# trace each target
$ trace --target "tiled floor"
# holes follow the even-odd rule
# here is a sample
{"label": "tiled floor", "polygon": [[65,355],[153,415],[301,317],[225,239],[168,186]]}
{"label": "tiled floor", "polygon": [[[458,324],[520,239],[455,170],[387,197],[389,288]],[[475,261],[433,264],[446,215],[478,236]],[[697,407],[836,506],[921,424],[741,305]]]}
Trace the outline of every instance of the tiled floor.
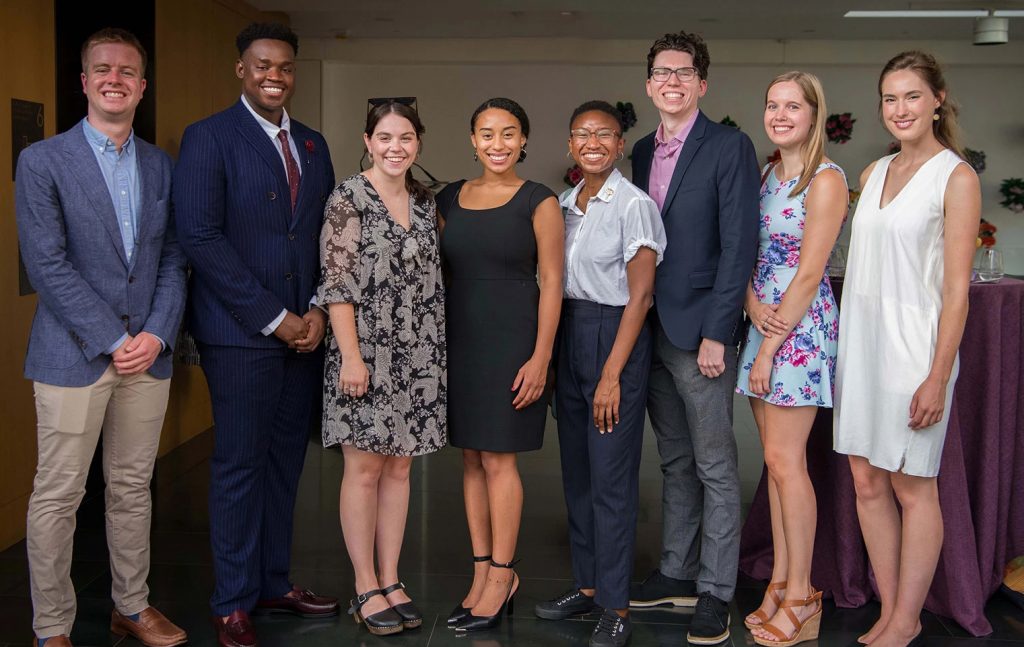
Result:
{"label": "tiled floor", "polygon": [[[402,577],[425,616],[423,628],[387,638],[372,637],[346,615],[319,622],[286,618],[256,618],[261,647],[415,645],[476,647],[586,645],[594,618],[560,622],[535,619],[532,605],[567,588],[571,582],[556,436],[551,423],[544,450],[520,456],[526,502],[519,547],[521,585],[514,616],[493,632],[460,638],[444,627],[444,619],[468,587],[471,571],[469,543],[462,512],[460,455],[453,448],[414,463],[411,506],[402,563]],[[175,481],[158,480],[153,529],[153,564],[150,577],[151,602],[188,631],[193,646],[216,646],[215,638],[209,626],[207,601],[212,587],[206,505],[209,466],[203,461]],[[294,542],[293,579],[301,585],[348,600],[353,583],[337,520],[338,486],[342,469],[341,452],[323,450],[315,441],[310,446],[302,479]],[[73,577],[80,604],[72,642],[77,646],[136,645],[134,639],[119,640],[108,632],[110,580],[103,527],[101,497],[92,497],[81,509],[74,551]],[[31,617],[24,543],[0,553],[0,647],[29,645]],[[986,639],[971,638],[950,621],[926,613],[922,624],[930,647],[1024,647],[1024,613],[997,595],[986,608],[995,633]],[[661,522],[660,476],[653,436],[645,441],[635,574],[640,578],[654,567],[659,546]],[[683,646],[692,610],[659,609],[634,612],[633,646]],[[827,601],[820,639],[815,644],[821,647],[854,647],[856,637],[874,622],[877,604],[854,610],[837,609]],[[736,433],[740,448],[745,504],[749,504],[761,470],[760,446],[745,402],[737,400]],[[732,613],[734,646],[754,644],[742,625],[742,616],[759,602],[763,584],[741,578]]]}

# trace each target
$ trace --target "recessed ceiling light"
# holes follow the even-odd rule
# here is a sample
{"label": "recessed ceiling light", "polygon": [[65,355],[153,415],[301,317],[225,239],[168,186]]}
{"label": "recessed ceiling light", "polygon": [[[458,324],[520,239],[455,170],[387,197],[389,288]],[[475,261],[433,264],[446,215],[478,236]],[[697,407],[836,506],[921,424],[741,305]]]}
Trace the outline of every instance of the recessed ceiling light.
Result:
{"label": "recessed ceiling light", "polygon": [[1024,10],[996,10],[992,11],[982,10],[850,10],[843,15],[847,18],[981,18],[990,16],[1007,18],[1014,17],[1024,17]]}

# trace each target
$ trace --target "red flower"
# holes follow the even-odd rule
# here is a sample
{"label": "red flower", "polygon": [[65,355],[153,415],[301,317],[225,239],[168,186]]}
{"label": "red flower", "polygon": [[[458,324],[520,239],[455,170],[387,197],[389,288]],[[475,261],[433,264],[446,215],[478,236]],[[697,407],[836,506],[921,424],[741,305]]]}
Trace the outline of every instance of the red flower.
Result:
{"label": "red flower", "polygon": [[309,139],[305,139],[305,146],[306,150],[310,153],[313,153],[315,150],[315,146],[313,141]]}

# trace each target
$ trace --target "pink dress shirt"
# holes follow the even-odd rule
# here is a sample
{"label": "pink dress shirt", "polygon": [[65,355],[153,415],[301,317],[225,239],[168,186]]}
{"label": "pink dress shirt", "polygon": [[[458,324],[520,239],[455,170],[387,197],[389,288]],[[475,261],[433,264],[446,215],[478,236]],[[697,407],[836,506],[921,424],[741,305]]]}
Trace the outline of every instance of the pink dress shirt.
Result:
{"label": "pink dress shirt", "polygon": [[666,142],[664,138],[663,124],[659,125],[655,135],[655,145],[648,185],[648,193],[658,206],[659,210],[663,209],[668,189],[678,158],[678,154],[692,129],[697,117],[698,112],[696,109],[693,114],[676,136]]}

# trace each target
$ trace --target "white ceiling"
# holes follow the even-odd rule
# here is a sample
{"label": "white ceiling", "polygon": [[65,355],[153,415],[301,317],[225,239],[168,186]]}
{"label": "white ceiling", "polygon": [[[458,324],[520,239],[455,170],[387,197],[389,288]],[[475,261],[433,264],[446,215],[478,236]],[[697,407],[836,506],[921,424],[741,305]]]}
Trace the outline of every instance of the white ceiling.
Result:
{"label": "white ceiling", "polygon": [[[565,37],[603,39],[650,39],[668,31],[685,30],[698,32],[708,39],[913,40],[971,40],[974,19],[843,19],[846,10],[945,9],[1024,9],[1024,0],[931,0],[923,2],[868,0],[630,0],[248,0],[261,10],[284,12],[290,16],[292,26],[300,36],[356,38],[456,38]],[[1010,39],[1024,32],[1024,19],[1010,19]]]}

